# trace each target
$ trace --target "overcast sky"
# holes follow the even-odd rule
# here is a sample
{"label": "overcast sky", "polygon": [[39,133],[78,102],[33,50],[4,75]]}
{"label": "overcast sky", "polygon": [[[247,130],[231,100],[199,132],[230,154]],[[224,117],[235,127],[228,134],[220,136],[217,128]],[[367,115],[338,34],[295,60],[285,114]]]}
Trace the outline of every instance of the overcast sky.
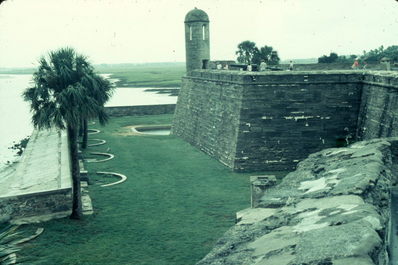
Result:
{"label": "overcast sky", "polygon": [[210,16],[210,27],[211,59],[235,59],[236,46],[243,40],[253,40],[258,46],[269,45],[275,48],[282,59],[301,58],[316,58],[333,51],[339,54],[362,54],[362,51],[382,46],[398,45],[398,0],[200,0],[38,0],[7,0],[0,5],[0,67],[31,67],[36,65],[39,58],[50,50],[66,46],[72,46],[79,52],[89,56],[93,64],[108,63],[173,62],[185,62],[184,32],[183,21],[186,13],[195,7],[202,9]]}

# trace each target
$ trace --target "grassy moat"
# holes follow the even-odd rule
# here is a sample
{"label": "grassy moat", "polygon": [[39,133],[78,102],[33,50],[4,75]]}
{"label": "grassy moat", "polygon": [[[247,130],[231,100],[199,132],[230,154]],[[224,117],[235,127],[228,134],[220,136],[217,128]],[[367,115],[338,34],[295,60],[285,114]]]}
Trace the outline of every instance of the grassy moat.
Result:
{"label": "grassy moat", "polygon": [[[90,128],[98,128],[102,132],[89,137],[107,140],[105,145],[88,148],[87,152],[94,151],[107,151],[115,155],[115,159],[102,163],[87,163],[86,167],[90,173],[91,184],[89,190],[94,208],[94,215],[85,217],[80,221],[65,219],[55,220],[24,228],[33,229],[37,226],[44,227],[45,231],[41,236],[25,246],[19,255],[28,259],[30,264],[137,264],[160,265],[194,264],[208,253],[218,238],[230,227],[234,224],[235,212],[250,206],[250,196],[248,174],[233,173],[223,165],[175,136],[140,136],[132,135],[126,126],[145,124],[171,124],[173,115],[157,115],[113,118],[105,128],[93,124]],[[118,185],[107,187],[100,187],[102,177],[92,173],[97,171],[112,171],[124,174],[128,177],[127,181]]]}

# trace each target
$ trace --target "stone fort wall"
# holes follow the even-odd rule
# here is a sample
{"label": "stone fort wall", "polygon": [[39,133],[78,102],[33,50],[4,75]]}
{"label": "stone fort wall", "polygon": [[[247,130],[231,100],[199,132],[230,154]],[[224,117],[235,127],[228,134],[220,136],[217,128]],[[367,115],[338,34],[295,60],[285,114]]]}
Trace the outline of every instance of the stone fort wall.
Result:
{"label": "stone fort wall", "polygon": [[360,139],[395,136],[398,132],[396,128],[398,104],[396,99],[397,91],[397,75],[388,75],[378,72],[335,71],[320,72],[246,72],[203,70],[196,70],[184,78],[178,101],[172,130],[174,134],[179,136],[236,171],[292,170],[298,162],[312,153],[326,148],[339,146]]}
{"label": "stone fort wall", "polygon": [[370,75],[366,75],[362,81],[363,85],[360,115],[359,114],[358,135],[358,140],[364,140],[385,137],[394,137],[398,136],[398,76],[397,72],[376,72]]}

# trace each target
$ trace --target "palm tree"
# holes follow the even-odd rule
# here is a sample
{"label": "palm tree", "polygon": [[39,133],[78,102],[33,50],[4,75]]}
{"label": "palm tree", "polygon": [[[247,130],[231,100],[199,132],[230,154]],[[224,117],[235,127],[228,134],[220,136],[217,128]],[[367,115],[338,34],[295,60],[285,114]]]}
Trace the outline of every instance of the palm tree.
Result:
{"label": "palm tree", "polygon": [[29,101],[31,106],[33,125],[38,129],[55,127],[59,129],[67,129],[71,162],[71,168],[73,184],[73,201],[71,218],[76,219],[80,219],[82,215],[82,210],[80,184],[80,175],[78,159],[77,135],[80,121],[87,119],[98,118],[101,124],[105,123],[107,119],[103,104],[95,99],[87,84],[86,79],[96,78],[92,67],[84,56],[78,54],[71,48],[63,48],[58,50],[50,52],[48,58],[42,57],[39,61],[39,66],[37,71],[33,75],[34,86],[26,89],[23,94],[25,101]]}
{"label": "palm tree", "polygon": [[[88,92],[90,93],[90,96],[94,98],[99,104],[104,105],[110,98],[112,94],[114,88],[109,81],[101,76],[95,74],[92,72],[83,77],[82,82],[85,87],[89,88]],[[82,143],[81,147],[84,149],[87,147],[88,133],[87,119],[84,118],[81,125],[82,127]],[[105,117],[99,117],[102,119],[107,120],[107,116]],[[93,117],[96,118],[98,117]]]}

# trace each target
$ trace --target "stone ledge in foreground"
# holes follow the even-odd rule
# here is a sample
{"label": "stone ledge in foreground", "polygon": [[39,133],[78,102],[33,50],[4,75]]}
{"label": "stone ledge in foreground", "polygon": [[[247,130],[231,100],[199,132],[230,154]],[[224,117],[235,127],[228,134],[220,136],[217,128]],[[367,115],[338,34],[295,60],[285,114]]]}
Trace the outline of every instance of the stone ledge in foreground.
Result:
{"label": "stone ledge in foreground", "polygon": [[258,202],[258,207],[238,212],[238,223],[223,235],[216,244],[213,250],[197,264],[236,264],[255,265],[332,264],[336,265],[351,264],[363,265],[378,264],[388,264],[388,235],[390,215],[390,185],[396,180],[391,171],[392,163],[391,149],[395,153],[398,138],[389,138],[356,143],[346,148],[327,149],[313,154],[299,164],[296,171],[289,173],[280,184],[268,189]]}

